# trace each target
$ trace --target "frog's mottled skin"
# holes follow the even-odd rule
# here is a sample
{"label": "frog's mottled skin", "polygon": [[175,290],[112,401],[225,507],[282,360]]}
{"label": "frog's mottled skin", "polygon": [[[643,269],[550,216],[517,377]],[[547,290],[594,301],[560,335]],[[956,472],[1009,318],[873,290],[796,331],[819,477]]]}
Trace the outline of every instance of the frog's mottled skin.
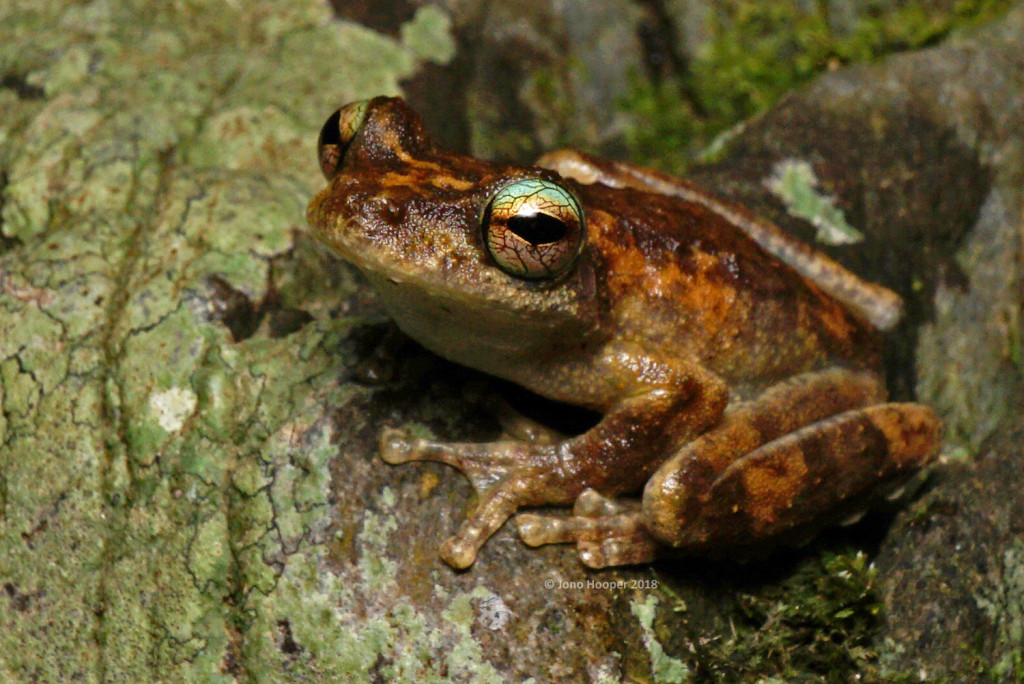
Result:
{"label": "frog's mottled skin", "polygon": [[[438,149],[431,142],[419,117],[399,99],[378,98],[359,105],[356,121],[330,122],[321,139],[321,163],[331,182],[309,205],[309,218],[321,239],[364,272],[400,329],[442,356],[519,384],[546,397],[597,410],[603,417],[593,429],[570,439],[507,440],[491,444],[448,444],[418,440],[392,429],[381,436],[386,461],[437,460],[466,472],[478,492],[479,504],[457,535],[443,544],[442,556],[455,567],[468,567],[487,538],[522,506],[576,504],[572,517],[517,516],[520,534],[528,544],[575,541],[585,564],[597,567],[650,560],[662,546],[689,553],[745,556],[781,541],[792,540],[855,512],[880,491],[891,491],[937,453],[939,424],[931,410],[918,404],[885,404],[877,329],[899,318],[896,295],[863,281],[749,213],[671,177],[570,152],[556,153],[527,168],[485,162]],[[481,219],[494,193],[518,178],[554,181],[577,197],[585,215],[586,235],[577,259],[554,279],[528,280],[504,272],[485,249]]]}

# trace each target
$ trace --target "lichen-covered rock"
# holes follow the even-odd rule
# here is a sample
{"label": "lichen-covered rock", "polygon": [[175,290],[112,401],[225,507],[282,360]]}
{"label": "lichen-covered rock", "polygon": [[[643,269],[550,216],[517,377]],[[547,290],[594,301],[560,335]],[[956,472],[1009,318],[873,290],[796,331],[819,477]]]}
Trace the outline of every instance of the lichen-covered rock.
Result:
{"label": "lichen-covered rock", "polygon": [[1024,516],[1024,497],[1020,497],[1019,484],[1024,478],[1024,422],[1019,415],[1005,423],[982,445],[975,460],[949,467],[933,488],[902,516],[876,562],[884,575],[881,586],[889,614],[887,628],[878,634],[884,672],[921,672],[927,681],[956,680],[971,674],[992,681],[1019,681],[1024,671],[1024,544],[1020,529]]}
{"label": "lichen-covered rock", "polygon": [[[436,547],[462,520],[470,489],[454,472],[430,464],[390,469],[376,455],[376,433],[383,424],[412,424],[445,438],[486,439],[494,427],[460,392],[481,379],[407,345],[388,351],[386,325],[374,300],[352,274],[305,237],[304,204],[321,182],[313,148],[321,120],[341,102],[377,94],[429,90],[430,76],[465,57],[473,15],[452,14],[438,3],[407,2],[393,33],[335,20],[325,3],[12,0],[0,6],[0,672],[4,681],[369,681],[589,681],[829,677],[831,673],[945,672],[978,665],[1007,679],[1020,669],[1021,559],[1011,492],[1019,466],[1019,432],[1001,422],[1020,405],[1021,154],[1024,12],[926,52],[827,76],[733,137],[720,163],[697,176],[815,239],[810,221],[792,219],[766,185],[780,161],[804,162],[814,174],[797,176],[820,198],[801,207],[827,207],[865,238],[834,253],[908,294],[910,315],[892,364],[897,385],[940,407],[950,427],[950,443],[983,457],[944,478],[902,519],[873,568],[862,554],[829,554],[843,537],[745,569],[693,561],[596,574],[585,573],[567,548],[525,549],[507,529],[490,541],[472,571],[455,574],[436,557]],[[577,52],[495,13],[486,45],[501,45],[466,84],[491,88],[517,45],[550,47],[538,73],[520,74],[512,101],[492,95],[466,104],[518,102],[516,111],[549,112],[534,140],[614,139],[624,119],[609,109],[630,86],[630,62],[599,58],[633,54],[638,6],[623,1],[561,31]],[[945,661],[935,634],[945,615],[962,616],[958,625],[994,628],[969,659]],[[507,123],[492,110],[477,127],[480,148],[510,150],[487,138]],[[918,376],[905,373],[922,323]],[[980,540],[950,554],[954,533]],[[878,596],[890,603],[889,628],[878,620]]]}

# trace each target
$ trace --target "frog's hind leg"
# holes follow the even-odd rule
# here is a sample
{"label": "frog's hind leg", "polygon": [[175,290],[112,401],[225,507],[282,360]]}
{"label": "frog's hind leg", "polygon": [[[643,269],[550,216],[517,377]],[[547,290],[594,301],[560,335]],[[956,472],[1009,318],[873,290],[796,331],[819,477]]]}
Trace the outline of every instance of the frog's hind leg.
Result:
{"label": "frog's hind leg", "polygon": [[937,454],[939,423],[931,409],[918,404],[880,404],[841,413],[804,427],[761,446],[731,463],[705,491],[666,503],[664,494],[675,491],[674,474],[652,478],[644,495],[644,521],[652,533],[678,548],[702,551],[733,549],[740,555],[782,542],[802,540],[828,524],[837,523],[871,502],[872,497],[896,490]]}
{"label": "frog's hind leg", "polygon": [[[638,492],[659,464],[653,460],[644,445],[667,443],[666,426],[683,442],[718,421],[726,404],[726,392],[720,379],[688,364],[670,367],[658,360],[659,372],[645,374],[630,387],[630,395],[602,416],[598,423],[582,434],[549,445],[539,438],[529,442],[506,440],[484,444],[450,444],[418,439],[400,430],[385,431],[381,440],[381,455],[386,462],[394,464],[412,461],[437,461],[460,469],[470,480],[477,494],[477,506],[455,536],[442,544],[441,557],[456,569],[468,567],[487,538],[522,506],[571,505],[586,488],[596,488],[608,494]],[[637,367],[649,367],[650,359],[633,353],[608,352],[603,360],[611,366],[610,371],[634,377]]]}
{"label": "frog's hind leg", "polygon": [[884,391],[878,378],[870,373],[835,369],[799,376],[769,389],[756,399],[730,407],[717,427],[691,442],[662,464],[645,487],[642,507],[607,515],[577,515],[569,522],[542,516],[520,516],[520,533],[529,544],[575,541],[586,565],[600,567],[652,560],[659,544],[690,553],[743,555],[785,540],[787,535],[804,535],[851,512],[843,504],[864,499],[887,485],[894,488],[934,457],[938,443],[938,421],[928,407],[912,404],[883,404]]}

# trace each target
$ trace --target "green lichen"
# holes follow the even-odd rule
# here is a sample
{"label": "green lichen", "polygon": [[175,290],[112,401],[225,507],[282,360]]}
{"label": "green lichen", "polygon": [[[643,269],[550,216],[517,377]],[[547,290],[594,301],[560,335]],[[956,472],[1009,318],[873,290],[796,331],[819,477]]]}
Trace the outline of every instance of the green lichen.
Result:
{"label": "green lichen", "polygon": [[[134,0],[14,0],[0,5],[0,73],[21,85],[0,90],[0,169],[0,509],[0,679],[7,681],[276,681],[348,679],[389,658],[400,681],[429,670],[424,654],[443,640],[470,639],[458,625],[436,626],[433,617],[408,612],[397,598],[393,569],[366,556],[358,563],[367,573],[340,577],[328,566],[326,545],[334,537],[328,500],[330,462],[338,456],[324,408],[344,406],[359,391],[338,383],[337,341],[357,320],[331,320],[326,311],[344,295],[311,272],[315,259],[285,263],[304,227],[304,205],[320,183],[312,142],[324,117],[343,101],[392,92],[425,61],[450,58],[443,16],[420,16],[403,43],[331,18],[327,4],[317,2],[232,4],[214,0],[156,4]],[[273,288],[284,304],[315,315],[287,334],[258,327],[239,339],[219,319],[217,287],[259,304]],[[366,586],[394,592],[390,604],[382,598],[364,624],[353,615]],[[389,530],[384,517],[365,522],[360,543],[378,552]],[[467,643],[451,666],[488,668]],[[290,626],[298,654],[281,649],[284,627]]]}
{"label": "green lichen", "polygon": [[631,611],[638,620],[642,630],[643,640],[650,656],[652,674],[656,682],[677,683],[690,681],[690,670],[682,661],[668,656],[654,631],[654,622],[657,606],[659,602],[658,598],[653,594],[647,596],[643,601],[633,600],[630,604]]}
{"label": "green lichen", "polygon": [[920,0],[902,3],[852,3],[842,17],[830,14],[832,2],[794,3],[787,0],[744,0],[714,4],[700,33],[709,36],[693,54],[679,60],[689,68],[657,82],[637,78],[623,107],[635,117],[637,125],[626,133],[633,157],[672,171],[681,171],[714,137],[736,123],[770,107],[782,94],[839,65],[871,61],[892,54],[933,44],[955,29],[997,17],[1013,4],[1013,0],[969,0],[950,7]]}
{"label": "green lichen", "polygon": [[769,177],[765,181],[765,185],[782,200],[791,214],[808,220],[817,228],[816,239],[819,243],[831,245],[850,244],[863,240],[863,235],[848,223],[841,209],[837,207],[834,197],[823,194],[818,186],[818,181],[809,162],[796,159],[784,159],[775,164]]}
{"label": "green lichen", "polygon": [[401,27],[401,36],[403,45],[419,58],[445,64],[454,57],[456,48],[455,42],[451,34],[451,19],[445,12],[435,6],[425,5],[418,8],[412,19]]}
{"label": "green lichen", "polygon": [[[394,503],[392,494],[385,488],[375,506],[385,512],[366,516],[356,540],[364,552],[352,574],[327,572],[321,546],[291,560],[279,581],[272,598],[257,617],[271,632],[286,622],[299,651],[280,667],[291,674],[303,673],[318,681],[359,681],[369,678],[372,670],[388,682],[443,682],[454,676],[460,681],[491,683],[503,681],[495,669],[483,659],[481,647],[469,633],[476,616],[472,600],[493,597],[492,591],[478,586],[472,592],[437,597],[446,603],[438,621],[407,604],[398,590],[394,564],[383,560],[391,543],[390,534],[397,526],[390,517]],[[366,614],[345,609],[356,604],[367,606]],[[269,657],[281,658],[270,643],[264,647]]]}
{"label": "green lichen", "polygon": [[1024,681],[1024,542],[1018,540],[1003,552],[1001,572],[1001,581],[989,592],[976,598],[977,602],[995,626],[994,661],[989,662],[989,671],[992,681]]}

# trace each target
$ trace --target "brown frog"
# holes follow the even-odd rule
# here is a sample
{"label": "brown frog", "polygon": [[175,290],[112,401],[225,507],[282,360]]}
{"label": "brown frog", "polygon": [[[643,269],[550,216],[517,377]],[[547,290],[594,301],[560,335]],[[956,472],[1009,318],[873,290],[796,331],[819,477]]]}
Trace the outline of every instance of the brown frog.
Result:
{"label": "brown frog", "polygon": [[783,542],[798,540],[863,509],[873,498],[894,492],[938,451],[940,425],[930,408],[912,403],[888,403],[879,370],[879,331],[896,323],[901,303],[892,292],[858,278],[769,223],[680,179],[570,151],[546,155],[532,168],[485,162],[437,148],[419,118],[401,99],[377,98],[344,106],[328,119],[319,137],[320,164],[330,184],[311,201],[307,216],[322,240],[364,273],[398,326],[424,346],[451,360],[517,383],[539,395],[595,410],[602,418],[579,436],[559,437],[540,429],[520,430],[524,437],[484,444],[429,442],[392,428],[381,435],[382,457],[390,464],[432,459],[465,472],[477,492],[478,505],[455,536],[443,543],[440,555],[455,568],[469,567],[488,537],[523,506],[575,505],[571,516],[518,514],[518,533],[528,545],[575,541],[584,564],[595,567],[651,561],[661,550],[744,558]]}

